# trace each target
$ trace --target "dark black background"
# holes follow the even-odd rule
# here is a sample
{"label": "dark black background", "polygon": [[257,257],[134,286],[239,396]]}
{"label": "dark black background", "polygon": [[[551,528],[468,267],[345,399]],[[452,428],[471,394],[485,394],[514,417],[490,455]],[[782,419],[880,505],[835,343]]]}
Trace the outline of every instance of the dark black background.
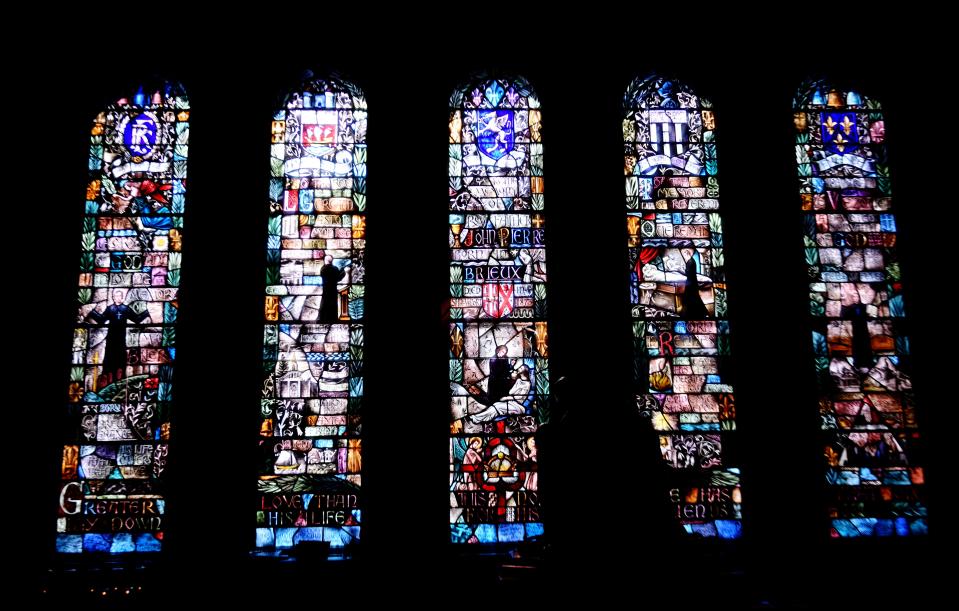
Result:
{"label": "dark black background", "polygon": [[[746,604],[820,604],[835,596],[887,600],[911,591],[928,598],[939,583],[933,555],[950,525],[944,444],[950,444],[949,387],[953,234],[951,132],[939,125],[952,111],[939,79],[949,71],[930,17],[908,22],[862,18],[869,27],[845,29],[832,9],[738,29],[679,11],[662,12],[700,27],[673,29],[650,8],[608,18],[567,14],[563,25],[535,26],[542,17],[531,8],[503,5],[498,12],[481,7],[436,29],[414,16],[397,14],[395,25],[367,29],[356,18],[326,20],[321,10],[274,10],[255,24],[194,17],[184,6],[164,9],[189,25],[181,31],[164,25],[163,10],[144,23],[124,15],[41,28],[10,57],[22,86],[14,95],[15,165],[9,165],[7,234],[15,236],[7,279],[9,305],[8,385],[17,389],[5,420],[13,445],[6,472],[7,550],[17,556],[29,590],[65,582],[51,553],[79,248],[90,124],[101,108],[156,78],[179,79],[191,98],[191,132],[166,553],[144,580],[162,576],[156,601],[180,596],[308,600],[316,586],[344,596],[352,589],[322,581],[322,572],[249,563],[253,534],[270,119],[283,94],[301,80],[304,70],[336,71],[365,90],[370,110],[367,238],[367,400],[364,417],[364,562],[340,579],[364,584],[358,595],[376,600],[387,583],[406,582],[394,595],[431,598],[441,592],[493,588],[492,575],[447,546],[447,367],[441,306],[447,293],[447,126],[449,94],[475,71],[525,75],[543,104],[552,373],[590,381],[596,396],[571,410],[569,446],[577,458],[553,475],[556,529],[573,560],[537,578],[544,593],[582,585],[692,603],[727,598]],[[735,458],[744,471],[744,538],[738,542],[692,542],[658,550],[649,543],[659,524],[629,500],[642,479],[642,459],[632,437],[639,423],[628,397],[631,357],[622,176],[622,94],[631,79],[654,71],[684,80],[715,104],[739,428]],[[819,75],[884,103],[921,426],[925,435],[931,533],[926,540],[829,541],[820,498],[823,466],[811,357],[801,225],[793,156],[792,95],[801,81]],[[513,39],[504,24],[525,32]]]}

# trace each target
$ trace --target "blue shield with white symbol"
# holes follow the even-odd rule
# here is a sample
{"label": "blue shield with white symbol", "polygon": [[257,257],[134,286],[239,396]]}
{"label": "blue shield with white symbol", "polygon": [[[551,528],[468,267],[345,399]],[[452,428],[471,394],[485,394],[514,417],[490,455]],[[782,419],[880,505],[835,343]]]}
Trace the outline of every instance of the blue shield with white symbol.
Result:
{"label": "blue shield with white symbol", "polygon": [[124,144],[131,154],[138,157],[145,157],[153,151],[156,144],[157,136],[157,121],[155,116],[151,113],[142,113],[136,117],[127,121],[123,131],[123,138]]}
{"label": "blue shield with white symbol", "polygon": [[481,153],[495,160],[500,159],[511,151],[514,145],[514,127],[512,110],[478,111],[477,145]]}
{"label": "blue shield with white symbol", "polygon": [[821,113],[823,143],[829,152],[841,154],[849,153],[857,149],[859,145],[859,138],[855,113]]}

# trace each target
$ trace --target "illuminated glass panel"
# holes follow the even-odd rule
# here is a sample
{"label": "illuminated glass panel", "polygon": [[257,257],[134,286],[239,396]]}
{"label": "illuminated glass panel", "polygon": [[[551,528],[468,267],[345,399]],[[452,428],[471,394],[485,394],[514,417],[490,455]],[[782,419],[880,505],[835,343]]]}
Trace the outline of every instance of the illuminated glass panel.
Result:
{"label": "illuminated glass panel", "polygon": [[925,535],[927,529],[923,470],[917,459],[920,442],[910,375],[910,342],[905,332],[901,274],[896,252],[896,219],[892,209],[892,189],[886,153],[884,119],[879,102],[849,90],[840,90],[818,81],[802,88],[795,101],[796,154],[804,225],[805,258],[808,268],[810,309],[813,319],[812,339],[816,365],[821,426],[823,431],[828,505],[832,537]]}
{"label": "illuminated glass panel", "polygon": [[543,534],[538,495],[535,432],[548,418],[549,356],[546,317],[546,263],[541,114],[538,100],[526,80],[480,79],[451,97],[449,179],[450,310],[449,358],[451,426],[450,449],[450,515],[451,541],[458,543],[522,542]]}
{"label": "illuminated glass panel", "polygon": [[92,127],[87,193],[83,223],[77,300],[79,305],[74,331],[68,397],[69,438],[63,448],[56,548],[61,553],[99,553],[158,552],[162,545],[165,515],[164,472],[167,464],[178,301],[189,132],[189,104],[180,86],[168,84],[145,94],[142,88],[131,98],[122,98],[97,116]]}
{"label": "illuminated glass panel", "polygon": [[635,80],[626,91],[624,119],[626,208],[634,353],[634,375],[637,406],[658,432],[663,460],[670,466],[668,495],[676,517],[687,533],[707,537],[738,538],[741,531],[740,470],[725,459],[735,438],[735,401],[729,375],[730,350],[722,216],[720,212],[715,130],[716,122],[711,103],[678,82],[656,77]]}
{"label": "illuminated glass panel", "polygon": [[334,549],[359,540],[361,511],[361,464],[360,408],[363,395],[366,172],[366,102],[361,91],[351,84],[334,78],[309,80],[287,97],[272,123],[263,367],[256,542],[257,550],[288,550],[303,542],[328,542]]}

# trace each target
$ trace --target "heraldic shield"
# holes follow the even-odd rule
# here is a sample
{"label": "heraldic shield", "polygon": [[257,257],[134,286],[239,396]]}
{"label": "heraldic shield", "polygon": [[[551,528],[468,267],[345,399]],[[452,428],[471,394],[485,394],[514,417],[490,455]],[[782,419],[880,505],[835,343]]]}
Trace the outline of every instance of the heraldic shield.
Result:
{"label": "heraldic shield", "polygon": [[834,113],[822,113],[821,119],[823,143],[828,151],[835,154],[844,154],[851,153],[859,147],[859,137],[855,113]]}
{"label": "heraldic shield", "polygon": [[482,154],[494,160],[498,160],[508,154],[514,148],[514,123],[512,110],[478,111],[478,120],[477,143],[479,149]]}
{"label": "heraldic shield", "polygon": [[486,314],[495,318],[502,318],[508,316],[513,309],[513,285],[506,283],[487,283],[483,285],[483,309]]}

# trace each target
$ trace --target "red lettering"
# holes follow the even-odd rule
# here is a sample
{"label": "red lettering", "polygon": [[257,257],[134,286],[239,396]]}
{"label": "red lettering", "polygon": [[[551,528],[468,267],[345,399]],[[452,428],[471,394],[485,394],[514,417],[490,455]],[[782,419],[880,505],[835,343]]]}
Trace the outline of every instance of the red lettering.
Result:
{"label": "red lettering", "polygon": [[663,354],[675,355],[675,352],[673,344],[673,336],[671,332],[662,332],[659,337],[660,347],[660,353]]}

